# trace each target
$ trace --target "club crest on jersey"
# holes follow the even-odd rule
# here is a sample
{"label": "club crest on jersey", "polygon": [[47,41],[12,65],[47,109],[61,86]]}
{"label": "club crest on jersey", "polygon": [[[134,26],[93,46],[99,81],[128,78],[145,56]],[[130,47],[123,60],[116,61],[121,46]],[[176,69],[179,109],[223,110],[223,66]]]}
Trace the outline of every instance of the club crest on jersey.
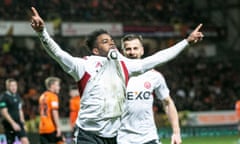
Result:
{"label": "club crest on jersey", "polygon": [[102,67],[102,64],[99,62],[97,62],[95,66],[96,68],[101,67]]}
{"label": "club crest on jersey", "polygon": [[150,89],[151,87],[151,83],[147,81],[144,83],[144,87],[147,89]]}
{"label": "club crest on jersey", "polygon": [[99,62],[97,62],[95,66],[96,70],[96,72],[98,72],[102,66],[103,65]]}

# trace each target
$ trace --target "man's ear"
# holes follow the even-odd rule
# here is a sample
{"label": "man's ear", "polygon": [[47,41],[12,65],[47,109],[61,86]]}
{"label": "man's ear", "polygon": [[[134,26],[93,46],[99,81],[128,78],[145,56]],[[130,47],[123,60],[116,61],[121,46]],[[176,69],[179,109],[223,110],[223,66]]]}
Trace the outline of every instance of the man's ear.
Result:
{"label": "man's ear", "polygon": [[92,51],[93,54],[95,55],[99,55],[99,50],[97,48],[93,48]]}
{"label": "man's ear", "polygon": [[142,47],[141,56],[141,58],[144,54],[144,47]]}

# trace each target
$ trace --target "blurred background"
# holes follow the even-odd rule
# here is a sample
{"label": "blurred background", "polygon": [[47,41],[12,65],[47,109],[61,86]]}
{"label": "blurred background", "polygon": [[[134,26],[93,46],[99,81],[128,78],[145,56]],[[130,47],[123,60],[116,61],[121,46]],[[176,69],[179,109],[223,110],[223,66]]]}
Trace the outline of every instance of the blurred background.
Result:
{"label": "blurred background", "polygon": [[[240,0],[229,0],[227,1],[219,0],[144,0],[126,1],[122,0],[73,0],[69,1],[63,0],[30,0],[26,1],[12,0],[0,0],[0,92],[5,91],[4,82],[7,78],[14,78],[18,80],[19,84],[19,91],[24,102],[24,109],[26,124],[32,143],[37,141],[38,113],[38,98],[45,89],[43,80],[49,76],[59,76],[62,80],[62,87],[60,95],[60,112],[62,128],[68,137],[70,130],[70,125],[68,121],[69,113],[69,101],[70,97],[68,93],[69,86],[75,83],[72,78],[64,72],[56,62],[49,57],[43,49],[37,36],[30,26],[30,7],[34,6],[45,21],[49,32],[54,39],[64,50],[75,56],[84,56],[90,54],[84,45],[86,36],[95,29],[103,28],[111,33],[120,50],[120,38],[126,34],[131,33],[136,33],[144,37],[145,57],[161,49],[169,47],[183,39],[200,23],[203,23],[202,31],[205,36],[202,42],[189,48],[182,53],[175,59],[156,69],[160,71],[165,77],[176,105],[179,112],[183,138],[200,137],[208,137],[225,136],[237,143],[237,118],[235,114],[235,103],[240,97],[240,69],[239,65],[240,41]],[[159,130],[159,134],[162,139],[169,139],[171,132],[167,119],[163,112],[160,101],[156,100],[154,106],[156,123]]]}

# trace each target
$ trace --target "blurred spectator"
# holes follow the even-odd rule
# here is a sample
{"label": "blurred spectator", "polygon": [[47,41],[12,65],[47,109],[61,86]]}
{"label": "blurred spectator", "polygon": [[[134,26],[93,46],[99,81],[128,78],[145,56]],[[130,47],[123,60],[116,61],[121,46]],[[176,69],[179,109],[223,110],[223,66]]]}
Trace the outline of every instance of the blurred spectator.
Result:
{"label": "blurred spectator", "polygon": [[169,86],[173,93],[171,95],[175,96],[175,101],[178,101],[177,105],[178,109],[183,110],[203,111],[206,110],[216,110],[233,109],[235,101],[239,92],[238,90],[239,86],[237,81],[240,78],[238,74],[239,70],[238,68],[232,66],[233,61],[230,61],[225,59],[221,59],[213,61],[208,59],[209,58],[197,57],[198,58],[183,56],[185,57],[178,57],[177,60],[171,62],[164,66],[159,68],[159,69],[166,77]]}
{"label": "blurred spectator", "polygon": [[80,107],[80,96],[79,91],[76,85],[75,86],[71,86],[69,90],[70,99],[69,102],[69,106],[70,112],[69,111],[70,124],[73,131],[74,125],[75,127],[75,122],[78,116],[78,114]]}

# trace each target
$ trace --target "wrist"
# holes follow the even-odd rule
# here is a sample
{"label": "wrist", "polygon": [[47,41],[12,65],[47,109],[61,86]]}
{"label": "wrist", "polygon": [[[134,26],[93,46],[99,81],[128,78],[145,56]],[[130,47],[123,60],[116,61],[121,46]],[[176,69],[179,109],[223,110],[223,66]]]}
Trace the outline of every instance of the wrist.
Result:
{"label": "wrist", "polygon": [[172,135],[181,135],[181,133],[179,132],[173,132]]}
{"label": "wrist", "polygon": [[175,135],[179,134],[180,136],[180,128],[174,128],[173,130],[173,134],[177,134]]}
{"label": "wrist", "polygon": [[192,42],[192,40],[190,36],[186,38],[186,40],[188,43],[189,44],[193,43]]}
{"label": "wrist", "polygon": [[181,134],[179,133],[172,133],[172,136],[171,137],[175,139],[177,139],[175,138],[181,139]]}
{"label": "wrist", "polygon": [[13,126],[17,124],[15,121],[11,121],[10,124]]}
{"label": "wrist", "polygon": [[38,36],[42,37],[46,31],[46,28],[44,27],[40,30],[35,32],[39,35]]}

